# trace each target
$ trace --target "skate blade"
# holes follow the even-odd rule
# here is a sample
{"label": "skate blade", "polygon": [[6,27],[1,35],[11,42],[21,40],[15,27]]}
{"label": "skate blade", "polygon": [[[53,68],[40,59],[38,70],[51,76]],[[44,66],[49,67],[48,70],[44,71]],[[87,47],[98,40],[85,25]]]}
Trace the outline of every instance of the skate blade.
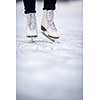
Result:
{"label": "skate blade", "polygon": [[55,40],[43,32],[41,32],[43,35],[53,42],[55,42]]}
{"label": "skate blade", "polygon": [[34,36],[25,36],[28,38],[36,38],[38,36],[36,35]]}
{"label": "skate blade", "polygon": [[55,39],[59,39],[59,37],[55,37],[48,35],[49,37]]}
{"label": "skate blade", "polygon": [[25,36],[29,39],[31,39],[31,42],[35,42],[36,37],[37,39],[37,34],[36,36]]}

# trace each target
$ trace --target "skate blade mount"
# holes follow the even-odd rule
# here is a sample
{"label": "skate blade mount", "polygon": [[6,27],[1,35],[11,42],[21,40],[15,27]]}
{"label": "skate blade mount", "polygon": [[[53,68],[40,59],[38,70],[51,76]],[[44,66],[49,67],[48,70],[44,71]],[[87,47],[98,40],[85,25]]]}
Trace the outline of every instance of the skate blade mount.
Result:
{"label": "skate blade mount", "polygon": [[55,39],[52,38],[43,32],[41,32],[43,35],[53,42],[55,42]]}

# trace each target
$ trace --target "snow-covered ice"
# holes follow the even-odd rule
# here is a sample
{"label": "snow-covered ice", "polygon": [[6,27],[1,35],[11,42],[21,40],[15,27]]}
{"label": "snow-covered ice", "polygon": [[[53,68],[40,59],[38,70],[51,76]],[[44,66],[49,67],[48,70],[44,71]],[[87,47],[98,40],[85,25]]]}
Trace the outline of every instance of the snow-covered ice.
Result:
{"label": "snow-covered ice", "polygon": [[82,52],[83,47],[82,44],[82,1],[72,1],[70,2],[58,2],[57,5],[57,9],[55,12],[55,22],[57,27],[62,34],[60,40],[55,43],[53,43],[50,41],[40,33],[40,27],[42,11],[42,4],[41,2],[37,2],[37,16],[39,32],[39,36],[36,40],[36,42],[31,43],[30,41],[25,38],[25,31],[26,33],[25,24],[25,16],[23,12],[24,11],[22,2],[17,3],[16,10],[17,12],[16,17],[17,15],[16,34],[16,46],[17,64],[16,62],[17,76],[17,84],[16,88],[17,96],[17,100],[83,100],[82,93],[83,92],[82,81]]}

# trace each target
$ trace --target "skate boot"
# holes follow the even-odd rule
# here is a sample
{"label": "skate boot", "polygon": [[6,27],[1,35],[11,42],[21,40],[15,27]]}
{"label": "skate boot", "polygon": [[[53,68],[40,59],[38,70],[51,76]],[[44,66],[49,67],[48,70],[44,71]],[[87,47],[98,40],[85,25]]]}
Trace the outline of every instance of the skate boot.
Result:
{"label": "skate boot", "polygon": [[36,38],[38,35],[37,26],[35,13],[30,13],[26,15],[27,19],[26,23],[27,21],[27,30],[26,37],[31,38]]}
{"label": "skate boot", "polygon": [[51,40],[51,39],[54,40],[59,38],[59,35],[55,26],[54,21],[54,11],[52,10],[45,10],[44,9],[43,14],[41,25],[41,30],[43,34]]}

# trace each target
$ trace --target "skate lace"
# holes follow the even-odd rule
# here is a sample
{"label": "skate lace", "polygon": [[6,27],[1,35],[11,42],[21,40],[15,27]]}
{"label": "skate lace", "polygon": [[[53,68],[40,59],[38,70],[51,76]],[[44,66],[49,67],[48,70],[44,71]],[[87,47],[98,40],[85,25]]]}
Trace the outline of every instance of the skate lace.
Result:
{"label": "skate lace", "polygon": [[28,16],[28,26],[30,30],[34,30],[36,27],[36,19],[34,15],[30,14],[30,16]]}
{"label": "skate lace", "polygon": [[57,31],[56,27],[53,20],[54,18],[54,13],[53,12],[49,12],[48,15],[48,21],[49,27],[52,29],[50,30]]}

